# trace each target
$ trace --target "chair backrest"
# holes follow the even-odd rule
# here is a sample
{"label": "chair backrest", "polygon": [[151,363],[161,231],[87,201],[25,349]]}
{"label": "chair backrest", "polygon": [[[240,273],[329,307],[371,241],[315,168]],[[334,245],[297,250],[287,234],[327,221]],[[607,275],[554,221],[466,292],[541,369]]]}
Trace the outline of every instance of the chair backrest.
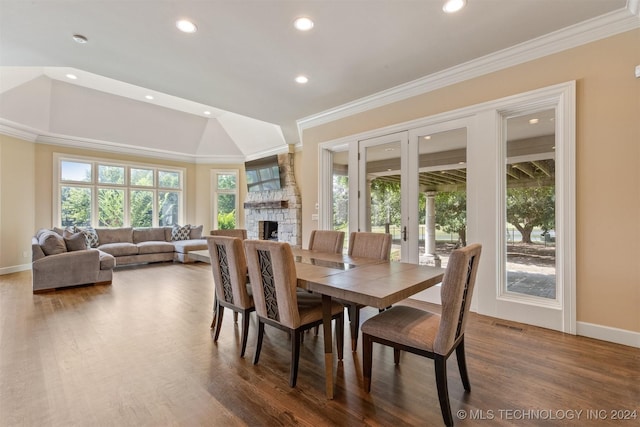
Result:
{"label": "chair backrest", "polygon": [[210,235],[217,236],[222,236],[233,237],[245,240],[247,239],[247,229],[217,229],[215,230],[210,230]]}
{"label": "chair backrest", "polygon": [[329,230],[312,230],[309,242],[309,250],[312,250],[330,253],[342,253],[344,242],[344,232]]}
{"label": "chair backrest", "polygon": [[244,309],[249,308],[253,306],[253,302],[247,291],[247,265],[242,240],[234,237],[218,236],[205,236],[207,241],[216,291],[216,297],[228,303]]}
{"label": "chair backrest", "polygon": [[264,240],[245,240],[244,245],[256,311],[259,316],[279,323],[289,328],[295,329],[301,325],[296,293],[297,287],[297,279],[295,263],[289,243]]}
{"label": "chair backrest", "polygon": [[439,329],[434,342],[434,352],[446,356],[456,341],[464,332],[474,287],[481,251],[481,245],[476,243],[453,251],[448,259],[448,263],[442,283],[441,292],[442,311]]}
{"label": "chair backrest", "polygon": [[359,232],[350,232],[348,254],[351,256],[358,257],[371,258],[383,260],[389,260],[390,258],[391,246],[392,238],[391,234],[385,233]]}

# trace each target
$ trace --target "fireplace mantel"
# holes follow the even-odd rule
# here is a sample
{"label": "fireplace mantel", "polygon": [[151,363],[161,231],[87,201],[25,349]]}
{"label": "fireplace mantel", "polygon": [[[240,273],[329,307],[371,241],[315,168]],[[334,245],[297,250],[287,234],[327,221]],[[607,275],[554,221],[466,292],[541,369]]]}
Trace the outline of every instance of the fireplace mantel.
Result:
{"label": "fireplace mantel", "polygon": [[288,200],[274,200],[270,201],[260,201],[244,202],[244,209],[287,209],[289,204]]}

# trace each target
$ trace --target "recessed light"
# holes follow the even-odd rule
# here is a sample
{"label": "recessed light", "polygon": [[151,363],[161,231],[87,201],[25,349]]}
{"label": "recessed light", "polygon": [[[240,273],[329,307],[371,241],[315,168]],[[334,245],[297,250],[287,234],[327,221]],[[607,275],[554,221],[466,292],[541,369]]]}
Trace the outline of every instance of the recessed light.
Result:
{"label": "recessed light", "polygon": [[431,138],[431,136],[429,135],[425,136],[424,137],[425,140],[430,140]]}
{"label": "recessed light", "polygon": [[310,18],[306,17],[298,17],[294,22],[294,27],[297,29],[301,31],[306,31],[310,30],[314,27],[314,23],[313,22]]}
{"label": "recessed light", "polygon": [[149,100],[153,100],[155,98],[151,95],[146,95],[145,98]]}
{"label": "recessed light", "polygon": [[66,76],[68,79],[75,80],[78,78],[76,75],[72,74],[66,74]]}
{"label": "recessed light", "polygon": [[466,4],[466,0],[447,0],[443,6],[443,11],[447,13],[454,13],[462,9]]}
{"label": "recessed light", "polygon": [[85,36],[78,34],[74,34],[72,37],[74,41],[80,44],[84,44],[88,42],[88,40]]}
{"label": "recessed light", "polygon": [[394,148],[388,147],[387,149],[386,147],[384,151],[388,152],[393,151],[394,151]]}
{"label": "recessed light", "polygon": [[176,22],[176,27],[181,31],[187,33],[195,33],[197,30],[197,26],[192,22],[188,20],[184,19]]}
{"label": "recessed light", "polygon": [[211,112],[209,111],[204,111],[203,114],[207,115],[211,115]]}
{"label": "recessed light", "polygon": [[533,118],[529,120],[529,124],[537,124],[539,121],[539,119],[535,118]]}
{"label": "recessed light", "polygon": [[305,84],[308,82],[308,78],[307,77],[303,75],[300,75],[295,78],[295,81],[300,84]]}

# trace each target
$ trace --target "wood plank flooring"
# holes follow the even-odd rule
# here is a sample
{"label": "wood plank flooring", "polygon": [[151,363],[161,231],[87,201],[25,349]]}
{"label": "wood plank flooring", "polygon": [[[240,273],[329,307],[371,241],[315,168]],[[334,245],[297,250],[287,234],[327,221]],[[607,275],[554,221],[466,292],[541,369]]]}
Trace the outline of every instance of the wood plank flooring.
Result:
{"label": "wood plank flooring", "polygon": [[[267,327],[259,365],[252,365],[256,336],[255,317],[251,323],[246,358],[240,359],[240,330],[230,311],[226,311],[219,342],[213,343],[210,327],[213,283],[209,265],[167,263],[116,269],[112,285],[87,286],[33,295],[30,271],[0,276],[0,426],[331,426],[442,426],[431,360],[403,353],[399,367],[393,364],[393,350],[375,345],[371,394],[362,393],[361,352],[346,352],[344,361],[336,364],[335,400],[325,399],[322,335],[305,334],[296,389],[288,388],[289,342],[285,333]],[[453,355],[449,362],[449,390],[454,418],[458,426],[562,426],[640,426],[640,350],[472,314],[466,334],[467,359],[472,391],[465,395]],[[615,420],[614,415],[625,415],[624,410],[635,411],[635,420]],[[361,316],[366,319],[378,310],[364,309]]]}

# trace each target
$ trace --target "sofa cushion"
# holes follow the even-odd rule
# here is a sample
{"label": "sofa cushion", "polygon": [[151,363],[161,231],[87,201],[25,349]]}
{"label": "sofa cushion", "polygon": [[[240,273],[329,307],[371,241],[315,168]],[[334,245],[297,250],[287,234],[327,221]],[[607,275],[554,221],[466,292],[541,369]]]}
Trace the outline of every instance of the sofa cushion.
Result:
{"label": "sofa cushion", "polygon": [[138,248],[135,244],[131,243],[123,242],[125,243],[113,243],[101,244],[98,249],[116,257],[121,256],[134,255],[138,255]]}
{"label": "sofa cushion", "polygon": [[98,235],[96,231],[96,230],[91,227],[86,227],[88,228],[78,229],[84,236],[87,244],[87,247],[94,248],[95,248],[100,244]]}
{"label": "sofa cushion", "polygon": [[133,243],[137,244],[142,242],[153,241],[166,241],[164,228],[138,228],[133,230]]}
{"label": "sofa cushion", "polygon": [[184,240],[172,242],[175,247],[175,252],[182,253],[187,253],[190,251],[200,250],[204,250],[208,249],[207,243],[207,239],[196,239],[192,240]]}
{"label": "sofa cushion", "polygon": [[178,241],[187,240],[190,238],[190,234],[191,226],[188,224],[182,227],[178,224],[174,224],[172,228],[171,239],[173,241]]}
{"label": "sofa cushion", "polygon": [[133,227],[122,227],[120,228],[100,228],[96,229],[98,236],[100,245],[114,243],[133,243]]}
{"label": "sofa cushion", "polygon": [[54,255],[63,253],[67,252],[67,250],[64,239],[62,236],[53,231],[49,230],[41,233],[37,241],[45,254],[46,255]]}
{"label": "sofa cushion", "polygon": [[115,257],[105,252],[99,250],[100,270],[107,270],[112,269],[115,267],[116,263]]}
{"label": "sofa cushion", "polygon": [[161,253],[174,252],[174,244],[169,242],[161,241],[147,241],[145,242],[141,242],[137,244],[138,248],[138,254],[144,254]]}
{"label": "sofa cushion", "polygon": [[80,232],[76,233],[73,233],[67,230],[63,230],[63,239],[64,239],[67,251],[86,250],[88,246],[85,238],[84,234]]}
{"label": "sofa cushion", "polygon": [[191,226],[190,229],[189,239],[202,239],[203,225],[198,225],[200,226]]}

